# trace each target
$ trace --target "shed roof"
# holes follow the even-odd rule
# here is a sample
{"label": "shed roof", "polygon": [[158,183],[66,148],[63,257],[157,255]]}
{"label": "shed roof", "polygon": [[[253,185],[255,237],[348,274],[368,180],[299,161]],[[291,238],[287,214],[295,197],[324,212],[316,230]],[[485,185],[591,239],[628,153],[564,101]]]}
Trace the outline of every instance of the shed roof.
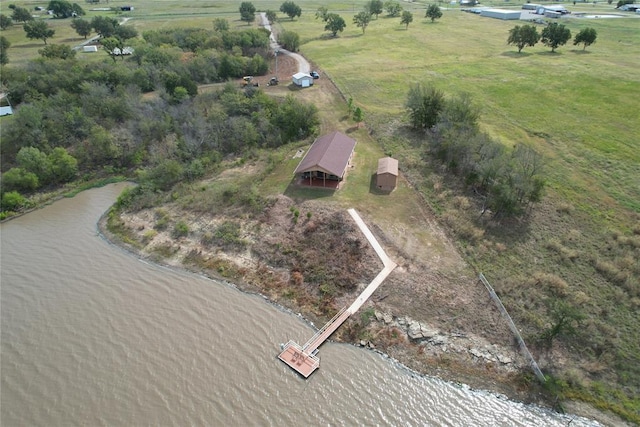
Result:
{"label": "shed roof", "polygon": [[316,139],[296,169],[294,174],[319,170],[342,178],[356,144],[355,140],[337,131],[330,133]]}
{"label": "shed roof", "polygon": [[310,74],[302,72],[299,72],[291,76],[295,79],[300,79],[305,77],[310,79],[314,79],[313,78]]}
{"label": "shed roof", "polygon": [[386,157],[378,159],[378,166],[377,173],[378,175],[388,173],[398,177],[398,160],[390,157]]}

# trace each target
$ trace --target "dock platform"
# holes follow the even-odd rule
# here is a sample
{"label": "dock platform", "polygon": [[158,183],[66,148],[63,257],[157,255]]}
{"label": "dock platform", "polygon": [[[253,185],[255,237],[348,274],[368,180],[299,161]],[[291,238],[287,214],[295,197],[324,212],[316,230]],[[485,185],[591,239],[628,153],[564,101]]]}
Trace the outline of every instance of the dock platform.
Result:
{"label": "dock platform", "polygon": [[349,209],[348,211],[367,239],[383,263],[384,267],[380,272],[355,300],[351,306],[343,308],[306,343],[302,346],[292,341],[282,345],[282,351],[277,357],[305,378],[309,377],[319,366],[320,359],[316,357],[318,347],[326,340],[354,313],[359,309],[393,270],[397,265],[386,254],[371,232],[354,209]]}

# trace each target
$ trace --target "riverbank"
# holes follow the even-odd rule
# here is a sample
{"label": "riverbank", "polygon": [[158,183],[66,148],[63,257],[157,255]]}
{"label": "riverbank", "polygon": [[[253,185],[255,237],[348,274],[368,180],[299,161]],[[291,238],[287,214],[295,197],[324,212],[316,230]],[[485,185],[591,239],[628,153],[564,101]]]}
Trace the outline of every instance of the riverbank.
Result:
{"label": "riverbank", "polygon": [[[108,214],[102,218],[98,227],[108,240],[147,260],[196,272],[212,278],[228,281],[243,291],[260,294],[273,303],[300,314],[316,327],[322,325],[340,308],[351,303],[353,299],[381,268],[381,263],[344,209],[326,202],[310,201],[296,203],[286,196],[277,196],[261,214],[241,215],[232,210],[217,215],[197,214],[170,203],[161,207],[112,215],[110,228]],[[523,359],[517,351],[506,325],[491,302],[482,285],[463,268],[456,274],[442,275],[436,266],[423,263],[420,251],[406,252],[386,225],[377,223],[369,214],[362,217],[389,254],[399,265],[366,305],[334,334],[333,339],[384,353],[415,372],[505,395],[512,399],[551,407],[552,402],[535,383]],[[223,224],[239,224],[237,244],[210,242],[206,233],[216,234]],[[583,405],[566,407],[573,413],[596,419],[606,424],[618,424],[616,420]],[[188,233],[178,237],[171,235],[177,221],[187,225]],[[325,274],[325,282],[318,286],[314,284],[318,274]],[[341,290],[330,284],[346,283]],[[118,234],[112,232],[114,221],[117,225]],[[415,226],[428,226],[420,220]],[[294,221],[296,210],[302,214]]]}

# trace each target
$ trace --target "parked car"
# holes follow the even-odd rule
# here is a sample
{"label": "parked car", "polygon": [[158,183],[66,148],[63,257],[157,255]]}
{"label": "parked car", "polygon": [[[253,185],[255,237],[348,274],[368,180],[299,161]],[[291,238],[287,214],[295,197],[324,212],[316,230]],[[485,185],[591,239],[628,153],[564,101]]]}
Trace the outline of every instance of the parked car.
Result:
{"label": "parked car", "polygon": [[315,71],[311,71],[310,75],[315,79],[319,79],[320,77],[319,73]]}

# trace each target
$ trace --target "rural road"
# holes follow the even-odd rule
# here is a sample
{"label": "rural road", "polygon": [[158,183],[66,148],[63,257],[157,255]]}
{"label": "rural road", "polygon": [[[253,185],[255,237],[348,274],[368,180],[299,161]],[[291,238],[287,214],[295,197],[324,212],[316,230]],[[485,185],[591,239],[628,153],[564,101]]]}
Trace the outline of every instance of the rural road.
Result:
{"label": "rural road", "polygon": [[270,32],[270,45],[273,50],[286,55],[290,56],[296,60],[298,64],[298,72],[309,73],[311,69],[309,62],[301,55],[287,50],[282,48],[277,42],[268,20],[265,13],[263,11],[260,15],[262,24],[260,24]]}

